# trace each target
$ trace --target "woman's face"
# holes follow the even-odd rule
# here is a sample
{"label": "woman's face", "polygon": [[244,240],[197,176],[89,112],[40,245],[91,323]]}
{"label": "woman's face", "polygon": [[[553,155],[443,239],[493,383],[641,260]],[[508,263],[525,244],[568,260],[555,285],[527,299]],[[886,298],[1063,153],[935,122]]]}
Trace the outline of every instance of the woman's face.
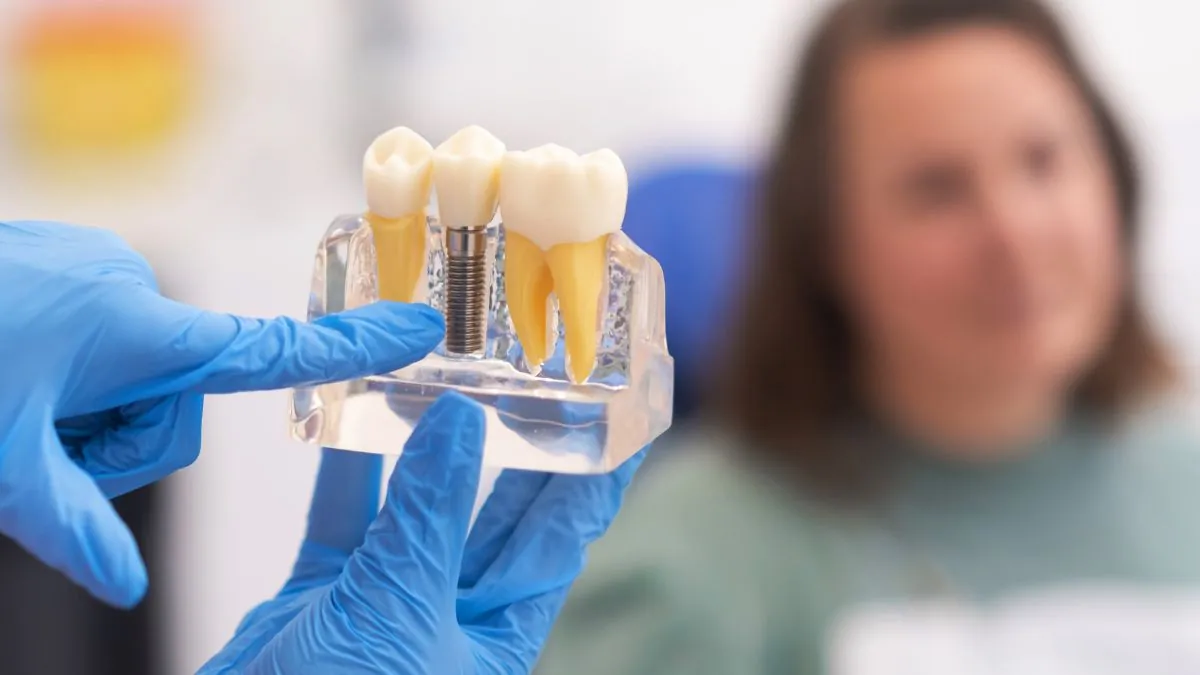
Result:
{"label": "woman's face", "polygon": [[1023,36],[1000,28],[979,27],[954,30],[868,49],[853,58],[843,72],[837,96],[837,154],[838,224],[835,237],[837,278],[869,361],[887,369],[966,387],[984,387],[997,391],[1016,386],[1066,386],[1090,364],[1108,336],[1121,286],[1119,219],[1112,174],[1092,119],[1081,97],[1047,51]]}

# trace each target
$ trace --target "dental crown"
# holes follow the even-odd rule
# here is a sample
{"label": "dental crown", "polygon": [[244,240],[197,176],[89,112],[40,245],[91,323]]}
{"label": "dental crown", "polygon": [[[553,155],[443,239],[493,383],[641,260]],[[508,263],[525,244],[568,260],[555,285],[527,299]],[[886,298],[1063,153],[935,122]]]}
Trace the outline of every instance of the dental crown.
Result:
{"label": "dental crown", "polygon": [[500,201],[506,227],[521,234],[544,250],[561,243],[582,243],[620,230],[625,213],[628,189],[627,173],[619,157],[612,150],[604,149],[581,156],[559,145],[549,144],[528,151],[508,152],[503,159]]}
{"label": "dental crown", "polygon": [[379,136],[369,147],[364,157],[363,172],[367,204],[370,211],[383,218],[399,218],[424,211],[429,198],[433,163],[433,147],[417,133],[405,127],[397,127]]}
{"label": "dental crown", "polygon": [[439,220],[447,227],[469,227],[485,225],[491,221],[496,210],[500,178],[501,161],[506,151],[504,143],[479,126],[470,126],[461,130],[439,145],[434,152],[433,176],[438,199]]}

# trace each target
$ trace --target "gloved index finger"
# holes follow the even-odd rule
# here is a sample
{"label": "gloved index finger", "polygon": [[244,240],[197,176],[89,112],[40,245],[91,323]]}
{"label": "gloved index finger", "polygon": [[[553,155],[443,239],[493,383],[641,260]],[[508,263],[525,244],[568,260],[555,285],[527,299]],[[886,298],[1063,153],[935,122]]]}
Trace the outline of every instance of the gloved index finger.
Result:
{"label": "gloved index finger", "polygon": [[561,604],[561,591],[568,587],[582,570],[586,548],[606,531],[619,510],[625,492],[648,451],[643,449],[611,473],[600,475],[554,475],[548,480],[510,532],[510,536],[471,588],[460,595],[457,605],[460,617],[469,619],[496,615],[497,610],[508,608],[507,616],[497,616],[497,622],[512,621],[518,617],[526,630],[536,628],[536,632],[546,634]]}
{"label": "gloved index finger", "polygon": [[405,611],[406,594],[419,587],[430,594],[451,596],[461,569],[462,553],[481,474],[485,428],[484,413],[478,404],[455,392],[441,396],[421,419],[406,445],[389,481],[385,504],[368,531],[364,543],[349,560],[342,582],[374,590],[361,598],[386,614]]}
{"label": "gloved index finger", "polygon": [[553,475],[541,490],[515,528],[506,544],[472,589],[459,591],[456,603],[456,615],[460,621],[492,639],[511,646],[501,656],[510,672],[530,672],[565,601],[569,587],[582,571],[587,546],[604,533],[619,509],[623,495],[645,455],[645,449],[611,473],[602,475]]}
{"label": "gloved index finger", "polygon": [[397,370],[422,358],[440,343],[445,327],[440,313],[425,305],[382,302],[327,316],[308,324],[288,317],[267,320],[241,317],[202,310],[163,297],[148,288],[124,293],[99,331],[91,338],[90,373],[71,390],[78,403],[61,412],[70,415],[117,407],[131,402],[185,391],[208,394],[268,390],[343,380]]}
{"label": "gloved index finger", "polygon": [[225,342],[215,339],[207,345],[213,352],[212,359],[201,367],[202,379],[190,388],[205,393],[224,393],[273,389],[337,381],[393,371],[418,361],[434,349],[444,337],[444,322],[440,313],[424,304],[379,303],[323,317],[310,324],[285,317],[270,320],[251,319],[211,314],[208,319],[215,323],[234,324],[233,333]]}
{"label": "gloved index finger", "polygon": [[500,476],[491,495],[484,505],[468,535],[459,582],[460,591],[472,589],[499,555],[511,537],[518,524],[550,480],[552,475],[542,472],[519,470],[508,470]]}

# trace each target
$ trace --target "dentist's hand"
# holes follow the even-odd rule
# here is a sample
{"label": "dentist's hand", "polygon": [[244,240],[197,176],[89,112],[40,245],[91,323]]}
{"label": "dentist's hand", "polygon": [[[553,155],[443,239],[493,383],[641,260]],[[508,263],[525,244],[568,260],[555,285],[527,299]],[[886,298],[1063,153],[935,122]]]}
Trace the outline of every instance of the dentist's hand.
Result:
{"label": "dentist's hand", "polygon": [[501,476],[468,536],[468,527],[480,479],[485,417],[475,403],[450,393],[431,406],[409,440],[389,482],[385,505],[376,517],[381,482],[381,457],[325,449],[309,516],[308,531],[290,579],[276,597],[247,614],[232,641],[201,670],[201,674],[366,673],[487,675],[531,672],[571,584],[582,570],[586,547],[607,530],[644,452],[609,475],[575,476],[508,471]]}
{"label": "dentist's hand", "polygon": [[147,584],[146,571],[132,534],[110,505],[109,498],[143,486],[193,462],[200,449],[202,398],[205,394],[274,389],[392,371],[422,358],[442,339],[442,317],[426,306],[383,303],[331,316],[309,325],[287,318],[268,320],[242,318],[193,308],[161,297],[148,263],[111,232],[56,223],[0,221],[0,531],[108,603],[127,607],[141,600]]}

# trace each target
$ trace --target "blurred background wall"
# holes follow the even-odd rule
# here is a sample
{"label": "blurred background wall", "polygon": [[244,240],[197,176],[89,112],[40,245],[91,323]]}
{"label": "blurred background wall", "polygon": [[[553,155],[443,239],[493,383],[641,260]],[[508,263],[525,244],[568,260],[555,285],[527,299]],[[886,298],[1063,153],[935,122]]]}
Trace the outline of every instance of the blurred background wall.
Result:
{"label": "blurred background wall", "polygon": [[[38,147],[37,134],[17,113],[27,108],[37,60],[72,40],[42,41],[31,66],[27,45],[47,8],[67,13],[101,5],[77,0],[0,0],[0,106],[0,218],[57,218],[117,229],[152,260],[165,292],[195,304],[244,314],[302,316],[314,245],[333,215],[359,209],[358,170],[362,151],[373,136],[393,125],[411,125],[435,143],[467,123],[482,124],[516,149],[553,141],[581,151],[610,146],[625,158],[634,183],[661,168],[700,162],[752,167],[770,138],[798,36],[820,2],[797,0],[611,0],[600,2],[441,0],[192,0],[104,3],[131,11],[182,12],[133,32],[182,60],[174,76],[130,84],[127,96],[146,94],[146,82],[169,81],[178,85],[177,116],[168,115],[140,142],[131,137],[91,149],[86,132],[63,148]],[[249,607],[275,592],[287,573],[301,534],[318,451],[286,439],[284,393],[214,398],[207,405],[205,449],[196,466],[166,482],[154,539],[164,562],[152,583],[160,594],[168,672],[191,672],[224,643]],[[1146,282],[1163,325],[1184,354],[1193,373],[1200,370],[1200,195],[1194,180],[1200,172],[1200,52],[1194,41],[1200,6],[1175,0],[1062,0],[1082,45],[1098,64],[1141,141],[1149,185]]]}

